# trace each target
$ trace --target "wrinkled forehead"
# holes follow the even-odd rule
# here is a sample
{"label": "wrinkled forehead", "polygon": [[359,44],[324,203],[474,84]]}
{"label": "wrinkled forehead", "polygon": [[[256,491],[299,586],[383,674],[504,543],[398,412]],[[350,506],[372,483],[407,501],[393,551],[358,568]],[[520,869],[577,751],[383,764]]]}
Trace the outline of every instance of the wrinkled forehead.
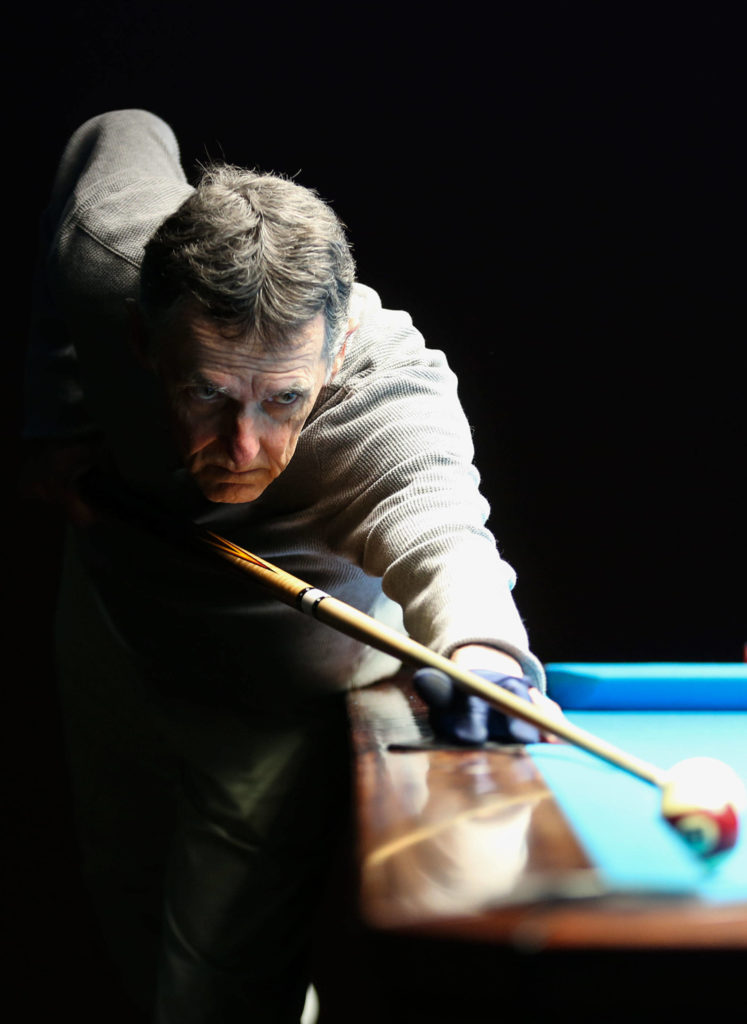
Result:
{"label": "wrinkled forehead", "polygon": [[160,328],[155,339],[161,367],[177,373],[196,369],[240,375],[245,372],[289,372],[292,368],[314,370],[325,358],[325,340],[326,324],[323,314],[319,314],[296,331],[290,338],[274,343],[268,343],[255,335],[236,332],[219,325],[193,308],[185,307]]}

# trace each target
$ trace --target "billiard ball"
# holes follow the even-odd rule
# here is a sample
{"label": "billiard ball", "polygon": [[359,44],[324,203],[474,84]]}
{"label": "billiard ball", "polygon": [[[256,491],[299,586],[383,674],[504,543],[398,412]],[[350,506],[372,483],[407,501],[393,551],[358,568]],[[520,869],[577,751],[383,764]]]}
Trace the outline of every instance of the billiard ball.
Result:
{"label": "billiard ball", "polygon": [[664,817],[685,839],[694,851],[702,856],[711,856],[732,848],[737,840],[739,829],[739,815],[747,805],[747,793],[741,780],[729,766],[715,759],[707,757],[696,757],[679,762],[670,769],[662,786],[661,810]]}

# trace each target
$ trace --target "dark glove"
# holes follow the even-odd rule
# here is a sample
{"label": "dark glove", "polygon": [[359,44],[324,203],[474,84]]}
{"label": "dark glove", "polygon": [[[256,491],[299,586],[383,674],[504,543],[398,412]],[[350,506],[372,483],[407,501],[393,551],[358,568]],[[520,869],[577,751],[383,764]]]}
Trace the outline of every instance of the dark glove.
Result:
{"label": "dark glove", "polygon": [[[540,731],[533,725],[516,718],[512,718],[490,705],[481,698],[466,693],[444,673],[436,669],[424,668],[415,673],[413,680],[416,690],[429,708],[429,722],[436,735],[464,745],[478,745],[490,740],[502,743],[535,743],[541,740]],[[518,678],[487,670],[475,670],[474,674],[503,687],[518,696],[530,701],[529,693],[530,681],[524,677]]]}

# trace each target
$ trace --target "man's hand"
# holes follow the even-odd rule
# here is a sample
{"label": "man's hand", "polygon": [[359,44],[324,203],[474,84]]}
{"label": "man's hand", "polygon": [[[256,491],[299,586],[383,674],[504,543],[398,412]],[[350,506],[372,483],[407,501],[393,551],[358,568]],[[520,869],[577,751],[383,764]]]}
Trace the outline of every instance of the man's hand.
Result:
{"label": "man's hand", "polygon": [[[508,716],[478,697],[467,694],[444,673],[431,669],[422,669],[415,674],[414,681],[416,689],[429,708],[429,721],[436,734],[466,745],[478,745],[489,740],[505,743],[558,742],[552,734],[540,732],[534,725]],[[456,650],[451,658],[460,666],[534,704],[552,717],[562,718],[562,712],[558,705],[543,694],[524,676],[518,663],[505,652],[479,645],[469,645]]]}
{"label": "man's hand", "polygon": [[[509,717],[479,697],[468,694],[441,671],[425,667],[414,675],[414,686],[429,708],[429,721],[436,734],[461,744],[478,745],[490,740],[503,743],[532,743],[540,741],[540,734],[536,727],[519,719]],[[509,677],[492,671],[476,670],[475,674],[505,688],[517,696],[530,701],[529,681],[524,678]]]}

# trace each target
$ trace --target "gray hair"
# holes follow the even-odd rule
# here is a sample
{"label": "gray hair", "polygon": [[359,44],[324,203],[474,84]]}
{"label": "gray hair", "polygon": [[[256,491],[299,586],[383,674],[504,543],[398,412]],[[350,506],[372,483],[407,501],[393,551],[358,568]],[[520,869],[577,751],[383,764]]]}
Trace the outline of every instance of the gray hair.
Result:
{"label": "gray hair", "polygon": [[140,303],[147,321],[157,329],[186,301],[196,300],[207,315],[229,335],[257,337],[269,349],[286,346],[301,327],[322,312],[326,323],[325,356],[330,363],[344,341],[355,269],[343,225],[328,205],[313,191],[281,177],[261,174],[228,165],[207,167],[193,194],[158,229],[146,246],[141,270]]}

